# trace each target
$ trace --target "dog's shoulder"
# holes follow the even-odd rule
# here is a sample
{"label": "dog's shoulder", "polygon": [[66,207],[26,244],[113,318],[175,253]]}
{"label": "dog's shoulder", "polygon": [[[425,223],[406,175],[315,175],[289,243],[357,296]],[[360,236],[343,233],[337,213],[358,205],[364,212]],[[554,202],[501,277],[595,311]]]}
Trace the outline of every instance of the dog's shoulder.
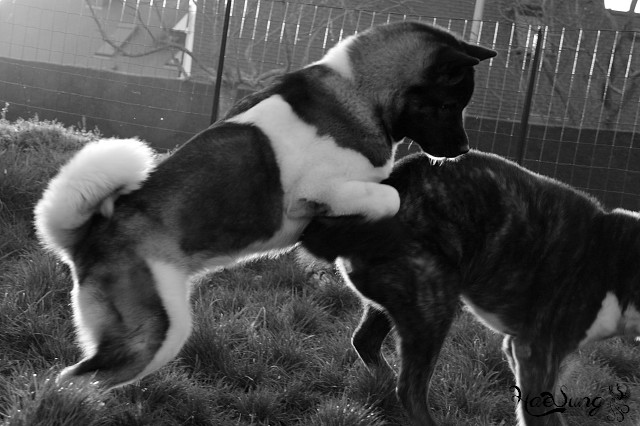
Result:
{"label": "dog's shoulder", "polygon": [[277,93],[281,86],[282,76],[275,78],[270,85],[263,89],[248,95],[244,97],[234,104],[223,117],[222,120],[227,120],[244,112],[266,99]]}
{"label": "dog's shoulder", "polygon": [[222,120],[227,120],[249,110],[261,102],[274,95],[280,95],[291,105],[294,110],[299,111],[307,110],[313,107],[308,104],[320,95],[326,97],[332,95],[327,90],[323,92],[319,82],[331,72],[327,66],[315,66],[303,68],[299,70],[286,73],[277,77],[266,87],[244,97],[234,104],[224,116]]}
{"label": "dog's shoulder", "polygon": [[[268,86],[261,90],[246,96],[233,105],[222,119],[227,120],[249,110],[261,102],[275,95],[280,95],[302,119],[309,123],[315,124],[319,121],[312,118],[313,113],[317,112],[319,104],[327,106],[335,104],[338,97],[335,91],[324,81],[331,79],[334,73],[329,67],[322,65],[315,65],[295,71],[286,73],[278,77]],[[332,83],[339,84],[339,80]]]}

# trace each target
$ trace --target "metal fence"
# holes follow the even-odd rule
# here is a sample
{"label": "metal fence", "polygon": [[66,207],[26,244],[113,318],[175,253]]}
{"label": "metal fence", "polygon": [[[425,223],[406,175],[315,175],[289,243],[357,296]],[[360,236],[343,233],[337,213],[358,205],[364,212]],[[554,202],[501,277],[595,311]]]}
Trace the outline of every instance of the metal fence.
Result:
{"label": "metal fence", "polygon": [[[374,25],[401,20],[414,19],[439,25],[498,51],[498,56],[477,67],[475,95],[467,111],[467,126],[472,146],[516,159],[520,147],[519,134],[524,134],[523,165],[591,192],[610,205],[640,210],[640,89],[640,55],[636,32],[543,27],[539,38],[537,24],[525,25],[509,22],[485,21],[474,27],[471,21],[400,13],[393,10],[369,10],[336,8],[303,1],[236,0],[230,9],[228,28],[224,26],[226,0],[117,1],[113,0],[14,0],[0,3],[0,101],[9,102],[8,118],[38,113],[41,118],[56,118],[68,124],[97,125],[103,132],[124,137],[138,135],[163,148],[177,145],[208,124],[214,102],[214,82],[221,82],[220,110],[223,114],[238,98],[265,86],[275,76],[319,59],[328,48],[347,36]],[[218,67],[223,35],[227,34],[224,68]],[[541,51],[535,73],[531,73],[537,44]],[[529,109],[527,128],[522,128],[523,112]],[[530,99],[526,95],[528,86],[533,88]]]}

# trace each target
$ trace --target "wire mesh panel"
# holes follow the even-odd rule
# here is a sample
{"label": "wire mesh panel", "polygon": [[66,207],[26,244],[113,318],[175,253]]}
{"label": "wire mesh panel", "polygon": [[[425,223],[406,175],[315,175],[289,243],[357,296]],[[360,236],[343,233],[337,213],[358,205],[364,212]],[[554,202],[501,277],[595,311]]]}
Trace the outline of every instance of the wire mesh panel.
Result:
{"label": "wire mesh panel", "polygon": [[638,143],[634,139],[637,128],[638,95],[635,79],[631,78],[629,72],[635,59],[635,33],[597,30],[592,31],[563,29],[557,32],[545,31],[544,47],[533,104],[535,123],[528,132],[526,166],[542,173],[555,177],[593,193],[610,205],[624,205],[638,210],[638,191],[640,183],[638,173]]}
{"label": "wire mesh panel", "polygon": [[[514,158],[518,149],[523,109],[536,44],[541,44],[542,55],[536,72],[525,149],[524,165],[535,171],[559,179],[599,196],[608,205],[640,209],[640,148],[637,136],[640,117],[640,62],[638,33],[631,31],[593,30],[544,26],[541,38],[537,39],[538,22],[525,16],[511,21],[483,21],[474,26],[471,20],[401,12],[398,1],[383,8],[344,7],[350,2],[332,2],[343,7],[330,6],[327,1],[235,0],[232,5],[220,103],[222,114],[243,96],[266,87],[275,77],[315,61],[340,40],[375,25],[404,20],[418,20],[443,27],[498,51],[498,56],[476,66],[476,92],[467,110],[466,125],[473,147]],[[174,147],[208,125],[222,33],[225,0],[0,0],[0,103],[9,102],[8,118],[38,114],[43,118],[57,118],[65,123],[99,127],[106,135],[140,136],[160,147]]]}

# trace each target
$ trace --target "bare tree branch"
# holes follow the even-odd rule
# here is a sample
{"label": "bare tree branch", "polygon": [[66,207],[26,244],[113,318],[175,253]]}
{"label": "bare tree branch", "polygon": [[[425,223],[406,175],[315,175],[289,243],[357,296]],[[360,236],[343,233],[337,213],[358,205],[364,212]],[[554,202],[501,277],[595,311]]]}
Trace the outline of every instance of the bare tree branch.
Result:
{"label": "bare tree branch", "polygon": [[[215,73],[201,62],[190,50],[179,44],[165,40],[160,40],[154,36],[146,24],[139,18],[140,23],[152,38],[155,47],[147,49],[141,52],[136,53],[128,52],[117,43],[110,39],[94,9],[89,0],[85,0],[94,21],[103,40],[110,46],[120,55],[124,57],[136,58],[151,55],[158,52],[165,51],[179,51],[189,55],[194,63],[211,78],[215,78]],[[185,71],[181,64],[177,64],[183,74]],[[136,11],[137,15],[140,12]]]}

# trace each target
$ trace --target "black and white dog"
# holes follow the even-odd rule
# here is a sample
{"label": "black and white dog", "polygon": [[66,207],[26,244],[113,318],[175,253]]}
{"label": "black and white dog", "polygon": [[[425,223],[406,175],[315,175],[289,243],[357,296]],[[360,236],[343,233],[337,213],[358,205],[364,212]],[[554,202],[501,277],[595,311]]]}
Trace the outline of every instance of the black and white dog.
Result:
{"label": "black and white dog", "polygon": [[409,136],[434,156],[456,156],[469,150],[461,115],[474,90],[474,65],[495,55],[494,51],[468,43],[443,29],[416,22],[401,22],[373,28],[340,42],[319,62],[283,76],[269,88],[238,103],[224,119],[192,138],[168,159],[156,164],[152,150],[138,140],[105,140],[85,146],[52,181],[34,211],[39,239],[70,266],[74,281],[72,296],[75,324],[85,359],[63,371],[62,378],[94,377],[108,388],[132,382],[164,365],[177,354],[190,334],[189,279],[201,270],[229,265],[254,255],[294,246],[303,228],[319,213],[332,215],[361,214],[373,220],[394,215],[399,207],[399,196],[394,188],[379,183],[391,173],[395,147],[402,138]]}
{"label": "black and white dog", "polygon": [[[640,215],[621,209],[608,211],[592,198],[564,184],[536,174],[498,156],[472,151],[457,159],[436,161],[423,154],[403,158],[385,183],[397,189],[401,197],[401,209],[395,217],[372,222],[356,218],[325,218],[314,220],[303,233],[303,243],[310,252],[330,260],[340,256],[342,275],[369,304],[353,337],[354,346],[367,366],[388,368],[380,352],[381,343],[394,324],[398,333],[401,362],[397,393],[416,425],[434,425],[427,403],[428,386],[440,350],[461,300],[485,325],[505,335],[503,349],[514,373],[522,399],[552,395],[556,391],[560,364],[568,354],[588,342],[623,334],[640,335]],[[557,425],[563,422],[560,414],[541,415],[549,410],[548,406],[529,407],[519,404],[517,409],[520,425]]]}

